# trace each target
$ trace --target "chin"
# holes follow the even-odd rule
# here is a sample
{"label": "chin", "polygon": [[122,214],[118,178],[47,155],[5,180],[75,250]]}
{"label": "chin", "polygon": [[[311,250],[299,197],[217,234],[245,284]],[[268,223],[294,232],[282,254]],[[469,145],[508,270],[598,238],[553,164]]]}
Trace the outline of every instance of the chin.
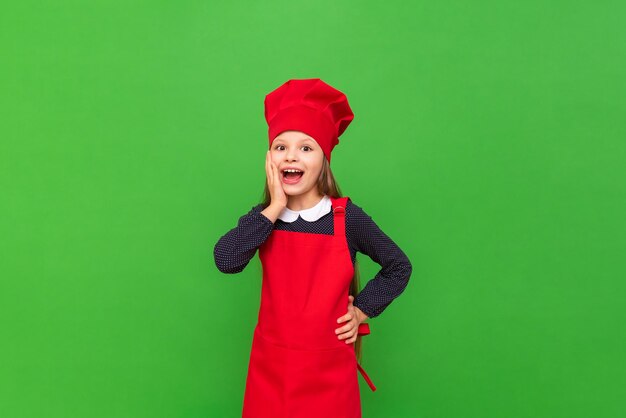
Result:
{"label": "chin", "polygon": [[310,189],[314,186],[307,188],[298,187],[300,188],[288,188],[283,187],[283,190],[287,196],[295,196],[305,194],[310,191]]}

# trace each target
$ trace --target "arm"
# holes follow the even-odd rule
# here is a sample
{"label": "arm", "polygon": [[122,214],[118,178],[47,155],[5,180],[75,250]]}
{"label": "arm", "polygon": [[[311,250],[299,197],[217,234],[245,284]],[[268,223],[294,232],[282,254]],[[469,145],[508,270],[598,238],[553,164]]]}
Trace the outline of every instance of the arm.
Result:
{"label": "arm", "polygon": [[240,217],[237,226],[230,230],[218,240],[214,247],[213,252],[215,263],[218,269],[224,273],[236,273],[240,272],[244,269],[255,254],[257,249],[269,236],[273,229],[274,223],[260,211],[264,208],[259,204],[251,209],[248,213]]}
{"label": "arm", "polygon": [[412,266],[406,255],[377,225],[370,216],[365,213],[360,207],[348,200],[346,211],[346,231],[350,245],[358,251],[367,255],[375,262],[379,264],[381,268],[372,280],[368,282],[355,298],[353,305],[370,318],[380,315],[391,302],[403,292],[407,285],[412,271]]}

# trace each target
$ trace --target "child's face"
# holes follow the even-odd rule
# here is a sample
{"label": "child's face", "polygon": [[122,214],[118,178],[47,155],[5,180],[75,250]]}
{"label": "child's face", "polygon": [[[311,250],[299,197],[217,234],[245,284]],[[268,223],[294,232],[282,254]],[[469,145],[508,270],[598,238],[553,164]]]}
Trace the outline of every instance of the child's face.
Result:
{"label": "child's face", "polygon": [[[321,172],[324,155],[322,149],[313,138],[302,132],[298,131],[284,131],[275,138],[272,143],[270,152],[272,161],[278,169],[280,180],[286,194],[291,195],[298,195],[306,193],[315,188],[318,179]],[[293,174],[286,174],[284,170],[289,167],[303,171],[303,175]]]}

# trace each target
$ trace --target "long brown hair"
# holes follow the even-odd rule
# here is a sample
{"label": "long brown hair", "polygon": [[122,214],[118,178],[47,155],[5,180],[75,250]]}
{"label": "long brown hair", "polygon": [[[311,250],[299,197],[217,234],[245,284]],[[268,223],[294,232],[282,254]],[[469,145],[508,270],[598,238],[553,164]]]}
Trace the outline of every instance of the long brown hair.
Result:
{"label": "long brown hair", "polygon": [[[336,181],[326,158],[325,156],[323,159],[321,172],[317,182],[317,189],[320,194],[324,194],[334,198],[338,198],[342,196],[339,186]],[[355,259],[354,268],[354,274],[349,291],[349,295],[356,296],[360,290],[360,278],[358,264],[358,260]],[[263,196],[261,197],[263,206],[265,209],[271,202],[271,195],[268,186],[267,181],[265,181]],[[362,343],[362,336],[358,335],[355,344],[355,349],[357,361],[361,363]]]}

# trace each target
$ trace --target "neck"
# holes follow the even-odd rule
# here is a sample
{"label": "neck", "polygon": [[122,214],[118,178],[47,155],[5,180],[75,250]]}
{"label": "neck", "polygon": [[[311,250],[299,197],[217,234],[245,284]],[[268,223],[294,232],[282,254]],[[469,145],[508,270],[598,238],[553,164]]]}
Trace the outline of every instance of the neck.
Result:
{"label": "neck", "polygon": [[316,205],[324,196],[323,194],[319,194],[316,189],[312,189],[311,192],[299,195],[288,196],[287,206],[290,210],[297,211],[308,209]]}

